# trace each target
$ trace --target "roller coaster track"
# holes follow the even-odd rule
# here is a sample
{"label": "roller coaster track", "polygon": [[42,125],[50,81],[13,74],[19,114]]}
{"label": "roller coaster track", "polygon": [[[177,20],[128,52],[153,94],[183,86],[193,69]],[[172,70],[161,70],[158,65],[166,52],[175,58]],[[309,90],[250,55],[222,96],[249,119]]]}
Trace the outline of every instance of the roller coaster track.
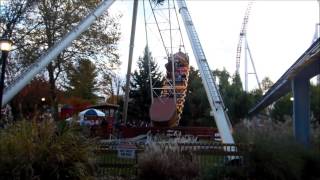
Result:
{"label": "roller coaster track", "polygon": [[203,84],[204,85],[211,109],[211,113],[214,117],[216,123],[221,137],[224,143],[229,143],[233,144],[234,142],[231,131],[232,127],[227,114],[225,110],[226,110],[221,96],[217,86],[215,83],[214,78],[209,66],[206,58],[201,44],[190,14],[186,4],[185,0],[177,0],[178,8],[179,6],[179,11],[183,20],[189,39],[199,70]]}

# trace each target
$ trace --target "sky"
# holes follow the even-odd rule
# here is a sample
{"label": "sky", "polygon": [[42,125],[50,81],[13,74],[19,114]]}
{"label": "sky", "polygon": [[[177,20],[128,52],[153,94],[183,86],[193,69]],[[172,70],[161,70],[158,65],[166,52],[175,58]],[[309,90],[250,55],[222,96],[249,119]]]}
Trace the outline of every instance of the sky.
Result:
{"label": "sky", "polygon": [[[316,30],[315,25],[320,22],[319,4],[316,0],[274,1],[261,1],[254,2],[250,15],[247,30],[247,36],[249,47],[251,51],[258,75],[260,80],[268,76],[274,82],[300,57],[311,44]],[[235,72],[236,62],[236,50],[239,39],[239,35],[241,26],[248,1],[196,0],[187,0],[187,5],[205,53],[208,62],[211,69],[225,69],[231,73]],[[111,13],[123,15],[120,21],[122,35],[119,45],[120,60],[122,61],[122,65],[118,71],[124,79],[127,69],[127,65],[128,59],[133,0],[118,0],[108,9]],[[143,55],[143,51],[146,44],[145,31],[145,24],[143,16],[143,10],[142,1],[139,1],[139,7],[137,21],[133,60],[133,70],[137,68],[136,63],[138,57]],[[159,66],[161,71],[165,71],[163,65],[166,63],[164,49],[159,40],[159,33],[148,25],[148,43],[154,57]],[[180,18],[180,23],[186,50],[189,55],[191,65],[197,67],[190,45],[186,35],[183,23]],[[249,75],[249,89],[257,88],[257,84],[253,75]],[[244,76],[244,57],[241,57],[240,74],[243,81]],[[147,21],[151,21],[151,11],[147,8]],[[253,72],[250,63],[249,65],[249,72]]]}

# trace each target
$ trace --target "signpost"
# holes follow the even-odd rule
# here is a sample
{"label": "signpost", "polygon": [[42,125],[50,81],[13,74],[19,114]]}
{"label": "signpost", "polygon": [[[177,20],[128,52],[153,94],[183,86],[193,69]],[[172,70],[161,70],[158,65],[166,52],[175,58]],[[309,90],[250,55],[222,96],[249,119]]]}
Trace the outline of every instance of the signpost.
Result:
{"label": "signpost", "polygon": [[118,154],[117,152],[119,158],[130,159],[134,159],[136,156],[136,151],[137,147],[135,145],[131,144],[121,144],[117,146],[117,150]]}

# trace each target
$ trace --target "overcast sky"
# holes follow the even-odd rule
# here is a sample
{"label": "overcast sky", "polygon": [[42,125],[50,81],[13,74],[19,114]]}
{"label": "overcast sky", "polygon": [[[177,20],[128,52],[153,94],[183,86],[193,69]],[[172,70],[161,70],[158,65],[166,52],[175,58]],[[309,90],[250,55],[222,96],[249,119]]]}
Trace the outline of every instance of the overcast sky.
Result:
{"label": "overcast sky", "polygon": [[[256,1],[253,6],[249,19],[247,34],[249,46],[253,56],[259,78],[269,77],[275,82],[311,44],[315,31],[315,26],[319,21],[319,3],[315,0],[301,0],[299,1]],[[207,0],[188,0],[187,4],[206,56],[211,69],[221,69],[225,68],[232,73],[235,71],[236,61],[236,50],[241,26],[248,1],[229,1]],[[123,78],[127,70],[132,11],[133,0],[117,0],[110,8],[111,13],[120,13],[124,16],[120,19],[122,36],[119,46],[120,58],[122,62],[120,72]],[[136,69],[136,61],[138,57],[143,55],[143,50],[146,45],[143,14],[142,1],[139,1],[139,13],[137,23],[136,38],[134,50],[133,69]],[[165,56],[162,46],[149,46],[158,63],[161,67],[165,62],[164,58]],[[181,24],[186,47],[190,57],[191,65],[197,67],[184,28],[182,21]],[[249,75],[249,89],[257,87],[256,82],[253,75]],[[149,41],[157,42],[156,31],[149,32]],[[244,73],[243,58],[242,59],[240,72],[242,77]],[[148,11],[146,16],[150,15],[150,11]],[[249,66],[249,71],[252,71]]]}

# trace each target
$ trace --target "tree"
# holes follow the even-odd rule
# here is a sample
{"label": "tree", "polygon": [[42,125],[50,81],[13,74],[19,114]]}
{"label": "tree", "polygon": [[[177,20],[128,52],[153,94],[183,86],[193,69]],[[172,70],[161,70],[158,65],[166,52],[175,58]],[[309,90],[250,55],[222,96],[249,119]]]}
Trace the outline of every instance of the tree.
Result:
{"label": "tree", "polygon": [[290,93],[282,97],[278,100],[276,101],[271,110],[271,116],[275,121],[279,121],[284,122],[286,119],[286,117],[291,117],[293,109],[292,102],[290,99],[291,96],[292,98],[292,93]]}
{"label": "tree", "polygon": [[[33,11],[35,7],[39,0],[11,0],[9,1],[1,1],[0,6],[0,38],[7,38],[13,40],[15,45],[22,40],[23,36],[17,36],[21,27],[23,23]],[[19,73],[23,69],[14,59],[18,58],[18,49],[14,47],[9,55],[10,60],[7,63],[5,83],[13,81],[15,75]],[[30,31],[26,31],[25,34],[31,33]]]}
{"label": "tree", "polygon": [[[20,58],[18,59],[20,67],[27,67],[32,63],[44,52],[50,48],[77,24],[79,23],[92,8],[96,6],[99,1],[91,1],[77,0],[73,1],[67,0],[38,0],[38,2],[29,16],[23,21],[21,23],[17,31],[16,36],[21,41],[16,41],[16,45],[19,50],[19,54]],[[57,87],[63,85],[66,72],[70,66],[69,62],[76,64],[78,60],[85,59],[96,61],[99,70],[104,69],[112,64],[118,64],[117,44],[120,36],[118,20],[119,16],[112,17],[107,12],[93,24],[90,29],[81,35],[77,40],[73,41],[72,45],[60,53],[55,60],[50,63],[44,73],[50,84],[51,99],[53,110],[53,114],[56,120],[57,118]]]}
{"label": "tree", "polygon": [[229,116],[230,121],[234,124],[238,123],[243,119],[247,117],[248,117],[248,111],[255,101],[250,93],[243,91],[242,83],[239,75],[237,72],[231,77],[229,73],[224,68],[222,71],[218,70],[216,70],[212,73],[218,78],[219,86],[219,90],[220,92],[226,108],[227,108],[227,113]]}
{"label": "tree", "polygon": [[214,122],[210,116],[210,107],[205,90],[203,86],[201,78],[198,70],[195,70],[194,67],[190,66],[189,77],[187,91],[186,99],[182,116],[181,125],[184,126],[201,126],[205,125],[206,126],[210,126],[214,125]]}
{"label": "tree", "polygon": [[230,80],[230,75],[226,70],[225,68],[221,71],[217,69],[212,72],[218,84],[219,90],[222,96],[225,95],[227,95],[227,92],[226,92],[230,85],[229,78]]}
{"label": "tree", "polygon": [[0,8],[1,8],[0,17],[0,37],[13,39],[14,41],[19,40],[14,36],[17,32],[17,26],[27,18],[28,13],[30,13],[38,2],[38,0],[11,0],[9,1],[5,1]]}
{"label": "tree", "polygon": [[117,104],[119,103],[120,94],[120,90],[123,83],[123,82],[120,76],[111,72],[105,73],[104,73],[102,77],[103,77],[99,82],[100,90],[101,88],[100,92],[104,94],[107,98],[108,96],[108,103]]}
{"label": "tree", "polygon": [[[229,118],[233,124],[239,123],[244,118],[248,117],[248,111],[256,102],[262,95],[261,90],[254,90],[248,93],[243,91],[242,84],[239,74],[235,73],[231,78],[230,73],[225,70],[227,69],[219,70],[218,69],[213,71],[213,74],[218,85],[220,93],[224,102]],[[182,124],[185,125],[212,125],[212,117],[209,116],[210,108],[206,93],[203,87],[201,79],[199,75],[199,71],[194,69],[193,67],[190,67],[188,87],[188,91],[183,115],[183,119]]]}
{"label": "tree", "polygon": [[[31,82],[19,92],[17,96],[15,96],[11,102],[14,119],[19,119],[28,117],[28,115],[31,119],[32,117],[41,107],[45,103],[47,104],[50,103],[50,99],[47,98],[50,96],[49,91],[49,82],[44,79],[45,78],[38,77],[34,79]],[[45,102],[41,101],[41,98],[45,98]]]}
{"label": "tree", "polygon": [[[282,97],[274,103],[274,104],[271,110],[271,116],[275,121],[279,121],[283,122],[288,119],[286,118],[288,117],[292,117],[293,113],[293,101],[289,99],[292,97],[292,93],[288,93],[288,94]],[[319,86],[311,85],[310,90],[311,91],[310,96],[310,106],[312,121],[312,123],[319,124],[320,124],[320,88]]]}
{"label": "tree", "polygon": [[271,86],[272,88],[273,83],[274,84],[269,77],[265,77],[261,82],[261,84],[263,92],[266,92]]}
{"label": "tree", "polygon": [[320,124],[320,86],[315,85],[311,85],[311,106],[310,104],[312,114],[313,116],[313,122],[316,123]]}
{"label": "tree", "polygon": [[149,110],[151,102],[150,82],[149,75],[149,63],[148,59],[150,59],[150,75],[153,83],[155,87],[161,87],[161,74],[157,65],[152,57],[151,53],[147,47],[145,47],[144,53],[143,57],[139,57],[138,63],[138,70],[135,70],[132,76],[132,81],[130,82],[131,88],[130,97],[132,98],[132,102],[129,104],[129,108],[128,117],[132,119],[138,119],[144,121],[150,121],[149,114]]}
{"label": "tree", "polygon": [[67,77],[69,81],[67,86],[65,86],[67,90],[67,94],[70,96],[76,97],[93,102],[96,100],[96,95],[94,94],[97,90],[97,79],[96,81],[97,72],[96,67],[90,60],[84,59],[79,62],[79,65],[75,67],[71,67],[67,73]]}

